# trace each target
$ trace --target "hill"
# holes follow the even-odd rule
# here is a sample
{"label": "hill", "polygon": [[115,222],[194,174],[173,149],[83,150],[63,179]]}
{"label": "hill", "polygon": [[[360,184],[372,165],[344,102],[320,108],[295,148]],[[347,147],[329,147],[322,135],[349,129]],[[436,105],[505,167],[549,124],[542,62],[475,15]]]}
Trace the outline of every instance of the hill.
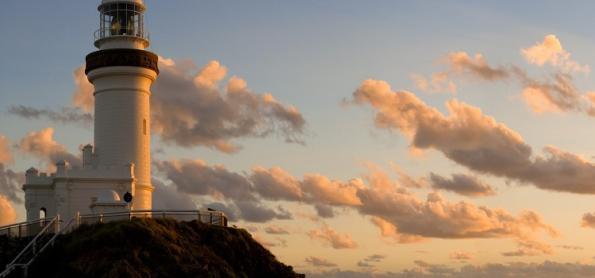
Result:
{"label": "hill", "polygon": [[295,273],[291,267],[280,262],[266,249],[254,240],[246,230],[207,225],[196,221],[188,222],[179,222],[169,219],[136,219],[130,222],[114,222],[105,224],[85,225],[70,233],[59,237],[54,247],[41,254],[29,270],[31,277],[305,277],[303,275]]}

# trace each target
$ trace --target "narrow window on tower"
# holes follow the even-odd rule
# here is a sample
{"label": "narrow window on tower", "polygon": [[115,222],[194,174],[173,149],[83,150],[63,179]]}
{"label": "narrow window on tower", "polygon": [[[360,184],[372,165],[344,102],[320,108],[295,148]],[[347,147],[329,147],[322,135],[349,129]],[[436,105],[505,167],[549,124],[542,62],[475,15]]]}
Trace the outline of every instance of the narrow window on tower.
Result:
{"label": "narrow window on tower", "polygon": [[146,119],[143,119],[143,134],[146,135],[147,133],[147,124]]}

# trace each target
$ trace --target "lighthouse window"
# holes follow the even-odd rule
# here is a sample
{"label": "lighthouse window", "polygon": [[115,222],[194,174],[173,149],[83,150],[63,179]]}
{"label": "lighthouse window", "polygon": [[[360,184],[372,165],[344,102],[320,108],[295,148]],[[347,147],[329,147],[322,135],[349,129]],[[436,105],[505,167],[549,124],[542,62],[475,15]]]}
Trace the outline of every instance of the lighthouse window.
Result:
{"label": "lighthouse window", "polygon": [[39,212],[39,219],[45,219],[46,217],[47,212],[46,208],[42,207]]}
{"label": "lighthouse window", "polygon": [[113,36],[135,36],[144,38],[143,21],[143,8],[137,5],[128,3],[120,3],[116,4],[105,4],[100,7],[100,29],[97,39]]}
{"label": "lighthouse window", "polygon": [[143,119],[143,134],[146,135],[147,133],[147,123],[146,119]]}

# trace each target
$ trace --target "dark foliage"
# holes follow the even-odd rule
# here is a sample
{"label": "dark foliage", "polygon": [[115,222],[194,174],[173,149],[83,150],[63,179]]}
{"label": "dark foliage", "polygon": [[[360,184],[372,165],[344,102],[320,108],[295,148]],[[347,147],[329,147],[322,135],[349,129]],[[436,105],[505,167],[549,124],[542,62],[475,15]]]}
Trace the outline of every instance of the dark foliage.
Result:
{"label": "dark foliage", "polygon": [[24,238],[16,238],[4,236],[0,236],[0,272],[2,272],[5,266],[10,263],[27,244],[31,241],[32,237]]}
{"label": "dark foliage", "polygon": [[53,248],[46,251],[35,261],[30,270],[31,277],[305,277],[295,273],[291,267],[277,261],[271,253],[254,240],[246,230],[206,225],[198,222],[179,222],[168,219],[137,219],[130,222],[117,222],[79,227],[76,231],[60,237]]}

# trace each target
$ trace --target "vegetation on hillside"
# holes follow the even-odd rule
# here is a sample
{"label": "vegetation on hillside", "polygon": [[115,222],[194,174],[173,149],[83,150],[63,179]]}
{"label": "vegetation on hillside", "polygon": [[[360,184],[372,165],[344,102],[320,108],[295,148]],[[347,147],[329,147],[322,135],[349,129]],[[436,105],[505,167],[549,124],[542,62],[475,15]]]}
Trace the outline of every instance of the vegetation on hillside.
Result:
{"label": "vegetation on hillside", "polygon": [[37,259],[29,270],[31,277],[305,277],[303,275],[295,273],[291,267],[280,262],[266,249],[254,240],[246,230],[207,225],[196,221],[188,222],[179,222],[169,219],[136,219],[130,222],[114,222],[106,224],[84,225],[73,232],[59,237],[54,247],[47,250]]}

